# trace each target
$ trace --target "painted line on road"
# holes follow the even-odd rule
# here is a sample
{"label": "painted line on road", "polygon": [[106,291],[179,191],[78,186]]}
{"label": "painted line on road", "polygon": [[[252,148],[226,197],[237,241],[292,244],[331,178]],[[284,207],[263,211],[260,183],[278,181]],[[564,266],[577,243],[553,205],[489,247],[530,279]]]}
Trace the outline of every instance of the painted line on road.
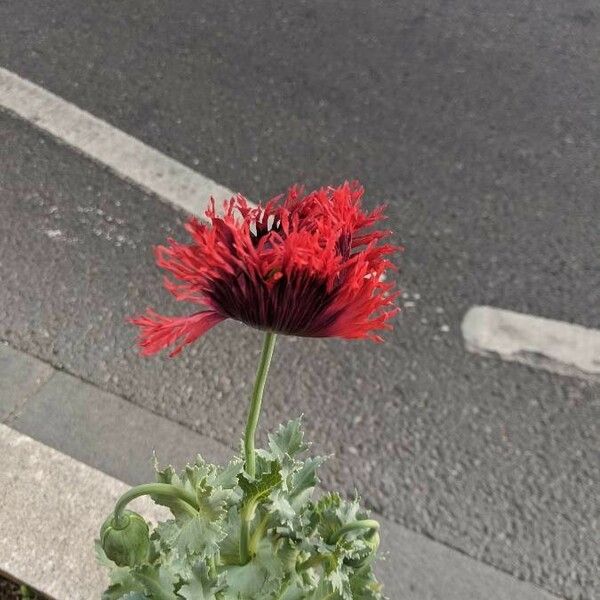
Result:
{"label": "painted line on road", "polygon": [[160,152],[137,139],[54,94],[6,69],[0,67],[0,108],[23,119],[109,169],[117,175],[170,203],[175,205],[193,214],[203,216],[209,199],[213,197],[218,201],[234,196],[232,191]]}
{"label": "painted line on road", "polygon": [[578,325],[486,306],[474,306],[465,314],[461,327],[466,349],[477,354],[497,356],[505,360],[517,362],[563,375],[596,380],[600,379],[600,330],[592,329]]}

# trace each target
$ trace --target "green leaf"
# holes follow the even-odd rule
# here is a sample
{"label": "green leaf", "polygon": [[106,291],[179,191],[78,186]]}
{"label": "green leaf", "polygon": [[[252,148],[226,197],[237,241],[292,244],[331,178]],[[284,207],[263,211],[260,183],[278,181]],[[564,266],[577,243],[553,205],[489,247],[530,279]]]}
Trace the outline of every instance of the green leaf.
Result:
{"label": "green leaf", "polygon": [[242,490],[243,494],[242,504],[246,505],[257,504],[268,496],[282,481],[281,472],[281,465],[277,460],[269,462],[270,470],[262,473],[255,478],[251,480],[243,473],[238,474],[238,484]]}
{"label": "green leaf", "polygon": [[292,482],[290,488],[289,496],[290,502],[294,507],[298,507],[305,503],[310,497],[315,487],[319,481],[316,473],[318,468],[322,465],[325,459],[321,457],[317,457],[307,459],[299,470],[292,475]]}
{"label": "green leaf", "polygon": [[230,461],[226,467],[219,470],[214,480],[214,485],[222,487],[224,489],[232,489],[236,487],[238,482],[237,477],[239,473],[243,471],[244,461],[240,458],[235,458]]}
{"label": "green leaf", "polygon": [[164,564],[159,566],[153,565],[144,565],[130,569],[134,578],[141,583],[147,595],[154,600],[178,600],[174,590],[176,579]]}
{"label": "green leaf", "polygon": [[176,547],[181,552],[204,557],[209,556],[217,552],[219,548],[219,542],[225,538],[226,533],[222,526],[221,521],[212,521],[208,519],[201,513],[183,523],[176,541]]}
{"label": "green leaf", "polygon": [[220,544],[220,557],[228,564],[234,564],[239,562],[240,550],[240,535],[241,521],[238,507],[232,507],[227,514],[226,521],[224,527],[227,533],[226,537]]}
{"label": "green leaf", "polygon": [[[186,520],[190,518],[190,514],[189,505],[183,500],[169,496],[162,496],[157,494],[151,496],[152,500],[159,505],[165,506],[170,509],[174,517],[179,520]],[[185,489],[193,494],[194,490],[190,486],[186,486],[184,481],[175,473],[174,469],[170,465],[160,471],[155,461],[156,478],[159,483],[167,483]]]}
{"label": "green leaf", "polygon": [[178,593],[181,596],[186,600],[213,600],[217,591],[223,586],[219,586],[217,578],[211,577],[208,566],[204,562],[199,562],[192,568],[192,576],[188,583],[182,586]]}
{"label": "green leaf", "polygon": [[259,565],[252,561],[244,566],[232,566],[226,572],[225,576],[227,584],[227,594],[228,598],[235,598],[252,599],[257,598],[259,593],[266,587],[268,579],[268,573]]}
{"label": "green leaf", "polygon": [[343,600],[352,600],[352,596],[348,576],[340,567],[326,574],[326,578],[330,583],[333,591],[337,593]]}
{"label": "green leaf", "polygon": [[[194,507],[205,513],[206,518],[218,518],[218,514],[226,508],[227,504],[235,500],[235,492],[236,476],[240,470],[239,464],[235,460],[224,470],[207,463],[198,455],[194,463],[186,465],[183,471],[178,475],[170,465],[161,470],[155,462],[156,475],[158,482],[169,484],[185,490],[189,495],[196,496],[199,507]],[[192,514],[185,502],[180,499],[167,496],[153,495],[153,500],[157,503],[168,507],[178,521],[184,521],[190,519]]]}
{"label": "green leaf", "polygon": [[158,538],[163,548],[175,547],[183,554],[199,555],[203,557],[212,555],[218,551],[218,545],[227,535],[222,526],[228,504],[234,496],[232,489],[225,489],[215,483],[219,478],[219,469],[206,463],[199,455],[193,464],[188,464],[180,475],[177,475],[171,467],[161,470],[157,469],[158,480],[181,488],[196,496],[195,512],[183,507],[180,500],[159,496],[153,497],[157,503],[169,506],[177,522],[157,527]]}
{"label": "green leaf", "polygon": [[[98,549],[98,561],[111,571],[111,583],[102,600],[325,600],[382,600],[381,587],[374,577],[371,566],[378,541],[373,530],[352,529],[342,536],[336,535],[345,524],[368,517],[355,501],[347,502],[336,494],[327,494],[314,504],[309,500],[317,483],[317,470],[324,460],[318,457],[300,461],[299,456],[306,450],[299,419],[281,427],[270,437],[267,450],[257,450],[256,476],[252,478],[243,471],[243,461],[237,456],[224,468],[208,464],[200,456],[178,473],[170,466],[156,472],[158,481],[182,488],[194,506],[177,499],[157,496],[155,500],[171,509],[175,518],[159,524],[152,531],[150,550],[146,564],[132,568],[119,568]],[[241,516],[250,522],[252,557],[247,565],[239,566]],[[297,571],[297,565],[311,557],[320,557],[313,567]],[[212,560],[217,568],[211,571]]]}
{"label": "green leaf", "polygon": [[167,521],[158,523],[153,532],[151,539],[158,541],[158,542],[163,550],[168,551],[175,547],[176,541],[181,529],[174,520],[169,520]]}
{"label": "green leaf", "polygon": [[296,513],[289,501],[286,493],[282,490],[279,489],[271,493],[269,509],[271,513],[274,513],[278,520],[285,523],[290,524],[296,515]]}
{"label": "green leaf", "polygon": [[122,581],[118,583],[113,583],[106,589],[102,595],[102,600],[119,600],[125,598],[129,598],[133,594],[138,594],[140,598],[145,598],[143,591],[144,590],[143,586],[132,577],[128,571],[127,577],[123,577]]}
{"label": "green leaf", "polygon": [[188,489],[194,491],[199,483],[203,482],[212,481],[216,478],[218,470],[215,466],[208,463],[198,454],[193,464],[187,464],[181,475],[181,478],[184,485],[188,485]]}
{"label": "green leaf", "polygon": [[327,543],[332,538],[342,525],[342,521],[339,512],[342,504],[342,500],[339,494],[335,493],[330,493],[323,496],[317,503],[314,511],[314,515],[320,536]]}
{"label": "green leaf", "polygon": [[227,501],[231,495],[231,490],[224,490],[219,487],[213,487],[207,482],[208,478],[212,477],[213,473],[207,474],[200,464],[198,470],[188,469],[188,482],[195,485],[198,507],[198,514],[181,524],[181,528],[176,543],[177,548],[183,553],[197,554],[206,557],[219,551],[219,543],[226,537],[226,532],[223,527],[223,521],[226,514]]}
{"label": "green leaf", "polygon": [[99,541],[95,541],[95,549],[98,562],[103,566],[110,568],[110,578],[111,584],[102,596],[102,600],[117,600],[123,598],[132,593],[139,593],[144,591],[143,587],[132,575],[129,568],[125,567],[119,567],[107,557]]}
{"label": "green leaf", "polygon": [[227,590],[231,598],[241,598],[245,600],[255,600],[259,598],[267,598],[280,587],[285,573],[282,562],[275,552],[268,538],[263,538],[259,544],[255,555],[247,565],[230,567],[225,573],[227,585]]}
{"label": "green leaf", "polygon": [[228,502],[232,494],[231,490],[227,490],[220,487],[214,487],[205,480],[203,480],[196,485],[196,494],[198,505],[198,512],[207,520],[219,520],[224,516]]}
{"label": "green leaf", "polygon": [[301,596],[302,600],[344,600],[332,587],[331,583],[326,580],[322,580],[313,592],[305,596]]}
{"label": "green leaf", "polygon": [[370,568],[364,568],[359,570],[350,576],[350,586],[353,600],[382,600],[382,585],[377,582]]}
{"label": "green leaf", "polygon": [[292,457],[305,451],[308,449],[308,445],[303,443],[304,434],[301,428],[301,418],[289,421],[286,425],[280,425],[276,433],[269,435],[269,447],[274,457],[282,461],[285,455]]}

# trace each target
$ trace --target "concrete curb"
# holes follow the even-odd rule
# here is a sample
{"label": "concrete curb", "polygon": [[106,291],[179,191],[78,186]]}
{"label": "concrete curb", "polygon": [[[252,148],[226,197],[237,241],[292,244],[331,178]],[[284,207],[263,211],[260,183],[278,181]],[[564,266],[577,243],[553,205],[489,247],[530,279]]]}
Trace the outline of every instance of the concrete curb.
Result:
{"label": "concrete curb", "polygon": [[[2,505],[0,516],[0,570],[30,585],[48,596],[62,600],[87,600],[99,598],[108,581],[106,574],[95,561],[93,541],[97,536],[99,527],[117,498],[130,486],[15,431],[4,425],[0,425],[0,453],[3,457],[3,468],[0,474],[0,501]],[[151,520],[156,521],[160,514],[151,503],[140,499],[136,507]]]}
{"label": "concrete curb", "polygon": [[[92,543],[105,516],[109,513],[116,499],[128,486],[151,478],[151,448],[149,430],[158,442],[154,448],[163,461],[180,465],[200,451],[208,460],[221,462],[232,453],[229,448],[66,374],[9,347],[0,345],[0,414],[6,422],[9,415],[11,428],[0,424],[0,453],[4,458],[0,482],[0,500],[3,506],[0,519],[0,569],[59,600],[88,600],[98,598],[106,583],[105,574],[95,564]],[[389,597],[409,600],[551,600],[554,596],[376,515],[383,527],[382,550],[386,560],[379,563],[378,570]],[[164,512],[150,504],[140,501],[139,509],[152,521]],[[22,376],[29,371],[36,380]],[[16,406],[13,398],[21,398]]]}

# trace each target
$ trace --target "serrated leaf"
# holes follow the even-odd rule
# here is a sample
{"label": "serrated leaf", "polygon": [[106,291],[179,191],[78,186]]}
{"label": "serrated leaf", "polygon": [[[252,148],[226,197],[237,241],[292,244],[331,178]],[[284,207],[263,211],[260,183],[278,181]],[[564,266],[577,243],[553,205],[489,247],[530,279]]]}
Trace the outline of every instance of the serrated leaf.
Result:
{"label": "serrated leaf", "polygon": [[231,598],[240,598],[251,600],[258,598],[266,598],[280,587],[285,573],[282,562],[274,551],[269,539],[263,538],[259,544],[256,553],[247,565],[230,567],[225,573],[228,590]]}
{"label": "serrated leaf", "polygon": [[[171,509],[175,519],[157,524],[151,536],[151,551],[146,565],[133,568],[119,568],[98,551],[99,562],[110,569],[112,585],[102,598],[107,600],[275,600],[382,600],[381,589],[372,573],[370,562],[375,543],[367,530],[356,529],[338,538],[337,533],[347,522],[368,517],[356,502],[346,502],[338,494],[328,494],[315,503],[310,502],[310,496],[317,482],[316,470],[324,460],[318,457],[302,461],[296,458],[306,449],[298,421],[292,421],[270,436],[268,450],[257,450],[256,477],[250,478],[243,470],[243,461],[237,457],[225,468],[209,465],[199,457],[178,474],[170,467],[157,471],[157,480],[184,489],[194,508],[171,498],[154,498]],[[252,559],[247,565],[239,566],[241,516],[251,522]],[[323,558],[319,566],[297,572],[297,564],[315,555]],[[207,565],[214,559],[217,571],[210,572]],[[255,511],[260,512],[258,522],[254,522]]]}
{"label": "serrated leaf", "polygon": [[194,462],[195,463],[187,464],[181,474],[181,478],[184,485],[189,484],[189,488],[187,489],[195,490],[197,485],[202,482],[212,482],[216,477],[218,469],[215,466],[208,463],[198,454]]}
{"label": "serrated leaf", "polygon": [[330,582],[326,580],[322,580],[316,588],[312,592],[307,595],[302,597],[302,600],[344,600],[332,587]]}
{"label": "serrated leaf", "polygon": [[300,550],[297,545],[287,538],[280,538],[275,544],[275,551],[277,558],[281,564],[284,572],[287,573],[296,575],[296,566]]}
{"label": "serrated leaf", "polygon": [[382,586],[376,580],[370,568],[362,568],[350,576],[350,586],[353,600],[382,600]]}
{"label": "serrated leaf", "polygon": [[276,433],[269,435],[269,447],[273,456],[281,461],[285,455],[292,457],[305,451],[308,447],[303,441],[304,434],[301,428],[301,418],[289,421],[286,425],[280,425]]}
{"label": "serrated leaf", "polygon": [[288,524],[290,524],[296,515],[296,513],[289,501],[286,494],[283,490],[275,490],[270,497],[270,512],[274,514],[278,521]]}
{"label": "serrated leaf", "polygon": [[268,579],[268,573],[254,562],[251,562],[243,566],[232,566],[226,571],[225,576],[227,587],[227,598],[252,599],[258,597],[257,595],[266,587]]}
{"label": "serrated leaf", "polygon": [[352,600],[352,596],[348,576],[340,567],[326,574],[326,578],[330,583],[333,591],[337,593],[343,600]]}
{"label": "serrated leaf", "polygon": [[176,541],[176,547],[180,552],[203,557],[215,554],[219,549],[219,542],[225,538],[226,533],[222,526],[221,521],[212,521],[206,518],[201,513],[181,525],[180,531]]}
{"label": "serrated leaf", "polygon": [[180,528],[174,520],[168,520],[157,524],[152,534],[151,539],[158,541],[162,548],[168,551],[174,547],[178,536],[179,536]]}
{"label": "serrated leaf", "polygon": [[147,599],[143,592],[144,588],[140,583],[136,581],[133,577],[129,576],[128,580],[118,584],[114,583],[109,586],[102,594],[102,600],[121,600],[125,598],[130,598],[133,594],[133,598],[137,594],[139,598]]}
{"label": "serrated leaf", "polygon": [[292,476],[292,482],[290,487],[289,498],[290,504],[297,508],[306,502],[310,497],[315,487],[318,483],[317,470],[323,463],[325,459],[321,457],[314,457],[306,460],[300,469],[295,472]]}
{"label": "serrated leaf", "polygon": [[224,516],[228,501],[231,497],[232,493],[231,489],[226,490],[220,487],[211,486],[205,479],[196,485],[196,494],[198,505],[198,512],[202,514],[205,519],[210,520],[219,520]]}
{"label": "serrated leaf", "polygon": [[220,468],[214,480],[214,484],[223,488],[224,489],[232,489],[236,487],[238,482],[237,477],[239,473],[243,470],[244,461],[239,458],[235,458],[229,462],[225,468]]}
{"label": "serrated leaf", "polygon": [[219,591],[220,587],[216,578],[211,577],[208,566],[204,562],[199,562],[193,567],[191,577],[187,584],[186,582],[177,593],[186,600],[214,600],[216,591]]}
{"label": "serrated leaf", "polygon": [[310,594],[311,590],[300,584],[294,583],[287,588],[282,596],[281,595],[281,600],[306,600],[310,597],[311,598],[315,598]]}
{"label": "serrated leaf", "polygon": [[220,544],[220,557],[228,564],[234,564],[239,561],[240,549],[240,535],[241,521],[239,511],[237,507],[232,507],[228,512],[224,525],[227,534],[225,538]]}
{"label": "serrated leaf", "polygon": [[143,565],[130,570],[133,576],[143,587],[145,592],[153,600],[178,600],[174,588],[176,579],[166,566],[163,564],[158,566],[154,565]]}
{"label": "serrated leaf", "polygon": [[[168,495],[155,494],[150,496],[154,502],[160,505],[165,506],[170,510],[175,518],[179,520],[186,520],[191,517],[189,504],[182,500]],[[172,467],[168,466],[160,470],[155,462],[156,478],[159,483],[166,483],[184,489],[190,493],[194,494],[194,490],[190,485],[186,486],[184,481],[177,475]]]}
{"label": "serrated leaf", "polygon": [[118,600],[125,597],[129,594],[142,592],[144,588],[131,574],[129,568],[125,567],[119,567],[107,557],[98,540],[96,540],[95,545],[96,557],[101,565],[110,569],[110,578],[111,584],[105,591],[102,596],[102,600]]}
{"label": "serrated leaf", "polygon": [[251,480],[243,473],[238,474],[238,484],[242,490],[243,494],[242,504],[257,503],[266,498],[270,493],[274,489],[282,482],[281,471],[281,464],[277,461],[271,461],[269,464],[269,471],[261,473],[257,478]]}
{"label": "serrated leaf", "polygon": [[318,531],[325,544],[329,542],[342,525],[342,521],[339,514],[340,509],[342,502],[341,497],[335,493],[330,493],[322,497],[316,505],[314,513],[317,524]]}

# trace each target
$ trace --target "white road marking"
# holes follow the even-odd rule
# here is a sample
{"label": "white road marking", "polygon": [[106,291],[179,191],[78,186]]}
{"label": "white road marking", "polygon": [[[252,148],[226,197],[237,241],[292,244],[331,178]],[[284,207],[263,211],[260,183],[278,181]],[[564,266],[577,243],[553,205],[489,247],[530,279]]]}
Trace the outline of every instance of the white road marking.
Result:
{"label": "white road marking", "polygon": [[209,199],[213,197],[219,202],[234,195],[232,191],[145,144],[133,137],[39,86],[5,69],[0,67],[0,108],[5,110],[25,120],[109,169],[119,176],[173,204],[193,214],[203,216]]}
{"label": "white road marking", "polygon": [[513,361],[555,372],[563,375],[595,379],[600,378],[600,331],[573,324],[486,306],[474,306],[466,313],[461,328],[466,347],[469,351],[484,355],[493,355],[509,361]]}

